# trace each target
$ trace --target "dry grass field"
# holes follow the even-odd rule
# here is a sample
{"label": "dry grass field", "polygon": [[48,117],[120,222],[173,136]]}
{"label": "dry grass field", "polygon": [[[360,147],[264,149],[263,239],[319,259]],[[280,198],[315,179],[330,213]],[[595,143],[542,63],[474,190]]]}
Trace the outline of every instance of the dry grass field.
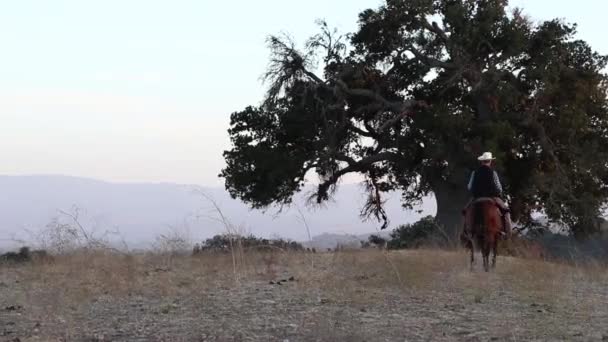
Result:
{"label": "dry grass field", "polygon": [[567,265],[529,259],[499,257],[497,269],[490,273],[482,272],[479,263],[474,271],[469,270],[468,257],[464,251],[421,250],[388,252],[377,250],[346,251],[330,253],[290,253],[277,251],[204,254],[197,256],[162,254],[158,253],[126,255],[115,252],[84,251],[33,262],[0,266],[0,341],[597,341],[608,340],[608,271],[599,265]]}

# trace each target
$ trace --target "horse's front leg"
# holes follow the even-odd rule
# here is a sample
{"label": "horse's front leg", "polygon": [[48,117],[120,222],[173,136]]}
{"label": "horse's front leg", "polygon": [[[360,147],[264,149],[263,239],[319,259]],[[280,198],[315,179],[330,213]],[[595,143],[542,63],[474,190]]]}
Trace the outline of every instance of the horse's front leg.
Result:
{"label": "horse's front leg", "polygon": [[493,243],[492,254],[492,268],[494,269],[496,267],[497,251],[497,243],[496,239]]}

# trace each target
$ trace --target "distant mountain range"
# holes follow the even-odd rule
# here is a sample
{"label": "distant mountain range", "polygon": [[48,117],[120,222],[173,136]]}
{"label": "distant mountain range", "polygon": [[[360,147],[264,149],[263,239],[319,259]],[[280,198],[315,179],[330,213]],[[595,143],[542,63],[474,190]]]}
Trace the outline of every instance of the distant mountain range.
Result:
{"label": "distant mountain range", "polygon": [[[258,210],[251,210],[241,201],[231,199],[224,189],[165,183],[156,184],[142,183],[113,183],[89,179],[64,176],[0,176],[0,247],[13,246],[16,240],[29,240],[55,218],[67,218],[60,211],[72,213],[74,205],[80,209],[79,221],[86,228],[99,233],[108,230],[119,230],[121,238],[132,248],[146,248],[161,234],[179,234],[193,241],[199,241],[225,231],[225,227],[217,220],[218,214],[211,202],[199,193],[203,192],[215,201],[227,219],[242,233],[250,233],[262,237],[279,237],[300,241],[308,241],[307,224],[314,242],[320,246],[335,247],[335,242],[347,240],[354,236],[376,232],[380,224],[374,221],[361,221],[359,211],[365,199],[358,184],[341,185],[332,201],[320,208],[311,209],[306,206],[306,194],[313,189],[309,187],[296,197],[294,205],[279,212],[277,208],[271,208],[265,213]],[[423,216],[435,213],[435,201],[429,198],[420,209],[421,213],[401,209],[399,194],[393,193],[385,206],[391,222],[390,227],[413,222]]]}

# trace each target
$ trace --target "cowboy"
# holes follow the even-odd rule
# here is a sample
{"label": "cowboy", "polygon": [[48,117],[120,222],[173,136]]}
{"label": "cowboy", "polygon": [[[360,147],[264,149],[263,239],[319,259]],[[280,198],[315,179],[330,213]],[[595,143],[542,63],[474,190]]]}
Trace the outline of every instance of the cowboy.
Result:
{"label": "cowboy", "polygon": [[504,233],[508,238],[511,233],[511,221],[508,207],[500,197],[503,195],[503,190],[497,172],[492,168],[492,164],[495,159],[491,152],[486,152],[478,158],[481,164],[479,168],[472,172],[467,188],[472,194],[473,198],[466,207],[467,207],[476,199],[485,197],[493,199],[501,211],[503,218],[503,227]]}

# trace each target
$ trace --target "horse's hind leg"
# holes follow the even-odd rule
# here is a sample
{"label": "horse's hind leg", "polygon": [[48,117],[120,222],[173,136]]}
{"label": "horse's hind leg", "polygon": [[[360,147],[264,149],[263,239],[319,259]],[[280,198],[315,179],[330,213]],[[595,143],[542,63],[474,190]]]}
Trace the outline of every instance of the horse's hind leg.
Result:
{"label": "horse's hind leg", "polygon": [[475,263],[474,252],[474,246],[472,241],[471,241],[469,246],[470,250],[470,268],[472,271]]}
{"label": "horse's hind leg", "polygon": [[472,238],[468,240],[467,245],[466,245],[470,252],[470,270],[473,271],[475,262],[475,246],[474,241]]}
{"label": "horse's hind leg", "polygon": [[489,270],[489,261],[490,247],[488,243],[484,241],[482,249],[483,265],[484,271],[488,272]]}

